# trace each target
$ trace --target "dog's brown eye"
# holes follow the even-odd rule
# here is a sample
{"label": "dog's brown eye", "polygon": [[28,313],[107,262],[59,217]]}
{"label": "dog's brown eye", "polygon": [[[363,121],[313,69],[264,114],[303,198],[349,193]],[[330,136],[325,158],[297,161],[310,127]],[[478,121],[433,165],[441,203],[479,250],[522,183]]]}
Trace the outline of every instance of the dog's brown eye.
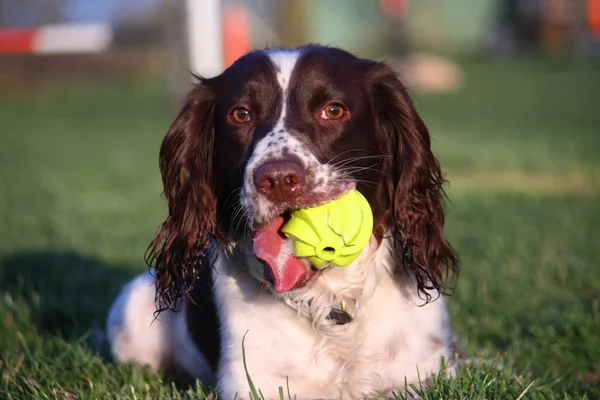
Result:
{"label": "dog's brown eye", "polygon": [[233,110],[231,114],[231,116],[235,122],[240,123],[245,123],[251,121],[251,117],[250,112],[246,109],[241,107]]}
{"label": "dog's brown eye", "polygon": [[344,108],[336,104],[331,104],[326,106],[324,110],[321,113],[321,118],[327,120],[336,120],[341,118],[344,116],[345,112]]}

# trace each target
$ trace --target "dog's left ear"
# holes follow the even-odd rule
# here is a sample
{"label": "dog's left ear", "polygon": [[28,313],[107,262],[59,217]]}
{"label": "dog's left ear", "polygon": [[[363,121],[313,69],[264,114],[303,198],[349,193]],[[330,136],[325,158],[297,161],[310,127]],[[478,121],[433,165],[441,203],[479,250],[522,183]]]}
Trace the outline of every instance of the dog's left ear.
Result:
{"label": "dog's left ear", "polygon": [[416,110],[408,92],[392,68],[383,63],[373,63],[368,66],[368,74],[373,100],[373,110],[377,127],[376,131],[381,152],[385,155],[380,162],[380,167],[383,174],[378,196],[384,212],[380,222],[385,227],[393,229],[398,265],[404,265],[405,269],[415,277],[419,291],[429,301],[431,297],[430,290],[443,291],[451,272],[458,273],[459,261],[457,254],[447,240],[443,231],[445,215],[444,211],[445,195],[443,188],[444,181],[439,163],[431,151],[429,132]]}

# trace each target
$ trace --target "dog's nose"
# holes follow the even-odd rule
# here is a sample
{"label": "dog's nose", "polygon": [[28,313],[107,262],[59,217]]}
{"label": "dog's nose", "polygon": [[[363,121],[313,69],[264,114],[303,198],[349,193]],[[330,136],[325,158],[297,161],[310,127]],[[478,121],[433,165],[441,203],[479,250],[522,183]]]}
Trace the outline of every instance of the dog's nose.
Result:
{"label": "dog's nose", "polygon": [[254,182],[259,191],[265,195],[270,200],[274,202],[285,202],[294,199],[299,193],[303,187],[305,182],[305,170],[303,166],[297,162],[286,160],[274,160],[265,162],[256,169],[254,173]]}

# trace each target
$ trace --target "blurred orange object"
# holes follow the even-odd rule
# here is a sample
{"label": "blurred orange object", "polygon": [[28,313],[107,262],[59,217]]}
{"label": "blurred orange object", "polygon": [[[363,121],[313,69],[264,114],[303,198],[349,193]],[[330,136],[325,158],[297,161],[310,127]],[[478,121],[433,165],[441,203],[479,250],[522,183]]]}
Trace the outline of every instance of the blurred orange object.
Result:
{"label": "blurred orange object", "polygon": [[540,36],[543,46],[549,50],[554,51],[560,51],[564,46],[566,40],[567,16],[567,0],[547,0],[542,4],[541,13]]}
{"label": "blurred orange object", "polygon": [[246,11],[242,5],[234,4],[225,9],[223,13],[223,21],[222,25],[223,33],[223,43],[224,65],[225,68],[229,67],[233,62],[250,50],[250,32],[248,18]]}
{"label": "blurred orange object", "polygon": [[35,29],[8,29],[6,30],[0,30],[0,54],[5,53],[32,53],[34,49],[34,43],[37,33]]}
{"label": "blurred orange object", "polygon": [[587,6],[588,24],[590,28],[592,34],[595,38],[600,39],[600,0],[587,0]]}
{"label": "blurred orange object", "polygon": [[402,19],[408,11],[408,0],[379,0],[379,4],[382,11],[388,18],[397,19]]}

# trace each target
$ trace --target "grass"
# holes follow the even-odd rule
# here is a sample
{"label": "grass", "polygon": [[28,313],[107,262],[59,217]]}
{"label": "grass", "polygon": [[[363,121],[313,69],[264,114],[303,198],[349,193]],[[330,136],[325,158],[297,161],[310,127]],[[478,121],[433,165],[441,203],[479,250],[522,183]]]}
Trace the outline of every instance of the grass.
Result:
{"label": "grass", "polygon": [[[462,274],[449,306],[463,351],[479,363],[462,367],[456,378],[438,377],[429,389],[414,388],[426,399],[565,399],[600,398],[600,162],[600,116],[596,99],[600,89],[600,67],[579,61],[524,60],[495,62],[472,61],[466,64],[467,85],[455,94],[419,97],[418,106],[433,133],[435,149],[451,183],[447,233],[462,257]],[[201,384],[181,385],[146,368],[110,364],[95,347],[109,305],[123,283],[145,268],[141,256],[165,212],[157,166],[157,150],[172,117],[161,82],[106,82],[79,84],[30,95],[0,95],[0,328],[0,397],[12,399],[33,398],[206,398]]]}

